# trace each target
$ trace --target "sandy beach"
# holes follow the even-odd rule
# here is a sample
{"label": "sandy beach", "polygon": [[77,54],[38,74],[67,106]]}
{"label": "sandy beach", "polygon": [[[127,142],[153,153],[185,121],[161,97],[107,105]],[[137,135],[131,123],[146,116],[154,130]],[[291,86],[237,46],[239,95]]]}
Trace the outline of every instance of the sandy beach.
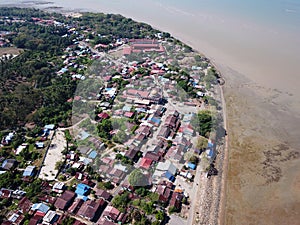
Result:
{"label": "sandy beach", "polygon": [[[255,63],[264,60],[265,55],[259,55],[259,49],[251,55],[252,63],[239,61],[237,55],[231,57],[218,50],[218,46],[212,46],[189,33],[175,29],[173,25],[168,26],[167,22],[160,23],[155,19],[129,13],[125,14],[121,11],[126,16],[130,16],[135,19],[144,21],[162,30],[166,30],[180,40],[190,45],[195,49],[203,53],[209,52],[210,57],[226,80],[224,91],[226,102],[226,110],[228,141],[228,149],[220,154],[217,160],[217,167],[220,172],[219,176],[211,178],[206,185],[205,198],[201,204],[202,224],[226,224],[230,225],[251,224],[281,224],[297,225],[300,220],[300,166],[299,162],[300,154],[299,130],[300,116],[299,92],[297,82],[299,83],[297,76],[285,76],[289,61],[296,69],[297,58],[291,56],[287,58],[290,47],[284,49],[283,45],[277,47],[285,54],[273,60],[266,59],[265,66],[255,67]],[[283,89],[277,88],[282,83]],[[93,11],[102,11],[97,8]],[[263,77],[264,73],[269,76]],[[279,63],[283,65],[276,67]]]}

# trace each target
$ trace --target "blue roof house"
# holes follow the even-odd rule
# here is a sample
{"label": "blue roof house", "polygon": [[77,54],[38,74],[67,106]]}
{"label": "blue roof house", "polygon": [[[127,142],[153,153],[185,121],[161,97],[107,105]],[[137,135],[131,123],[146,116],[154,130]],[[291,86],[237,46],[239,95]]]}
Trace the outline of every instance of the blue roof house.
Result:
{"label": "blue roof house", "polygon": [[87,185],[82,183],[78,184],[75,192],[77,195],[82,196],[88,195],[89,192],[91,188]]}
{"label": "blue roof house", "polygon": [[175,180],[175,178],[168,170],[165,174],[165,177],[171,181],[172,182],[176,181]]}
{"label": "blue roof house", "polygon": [[208,148],[212,149],[214,146],[214,145],[209,139],[208,144]]}
{"label": "blue roof house", "polygon": [[79,134],[79,138],[82,140],[83,140],[87,139],[90,135],[88,132],[84,131],[83,131]]}
{"label": "blue roof house", "polygon": [[45,125],[44,128],[50,130],[54,130],[55,126],[54,124],[47,124],[49,125]]}
{"label": "blue roof house", "polygon": [[212,149],[208,149],[206,150],[207,158],[211,161],[213,161],[215,157],[215,151]]}
{"label": "blue roof house", "polygon": [[49,206],[43,203],[35,203],[37,204],[33,204],[33,207],[32,205],[31,210],[36,211],[34,210],[39,211],[46,214],[49,210],[50,208]]}
{"label": "blue roof house", "polygon": [[88,156],[90,159],[95,159],[97,155],[97,152],[94,150],[90,152]]}
{"label": "blue roof house", "polygon": [[29,177],[34,176],[35,172],[35,166],[27,166],[23,173],[23,177]]}
{"label": "blue roof house", "polygon": [[37,148],[44,148],[44,143],[42,142],[36,142],[35,145]]}
{"label": "blue roof house", "polygon": [[189,161],[188,166],[190,169],[195,170],[196,166],[194,163],[190,162]]}
{"label": "blue roof house", "polygon": [[156,126],[159,126],[161,122],[161,119],[156,117],[152,117],[152,119],[151,117],[149,122]]}

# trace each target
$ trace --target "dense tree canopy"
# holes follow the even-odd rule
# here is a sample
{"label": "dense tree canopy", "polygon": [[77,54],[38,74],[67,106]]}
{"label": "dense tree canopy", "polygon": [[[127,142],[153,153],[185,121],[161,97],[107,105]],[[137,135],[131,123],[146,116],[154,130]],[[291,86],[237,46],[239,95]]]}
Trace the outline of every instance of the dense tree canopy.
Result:
{"label": "dense tree canopy", "polygon": [[212,129],[214,125],[214,118],[212,112],[208,110],[202,110],[204,111],[199,111],[199,113],[193,118],[192,123],[193,126],[196,131],[199,132],[200,135],[208,138]]}
{"label": "dense tree canopy", "polygon": [[128,178],[128,180],[130,184],[130,185],[139,187],[143,186],[147,186],[149,184],[147,176],[145,174],[144,175],[140,169],[136,169],[134,170],[133,170],[130,174]]}

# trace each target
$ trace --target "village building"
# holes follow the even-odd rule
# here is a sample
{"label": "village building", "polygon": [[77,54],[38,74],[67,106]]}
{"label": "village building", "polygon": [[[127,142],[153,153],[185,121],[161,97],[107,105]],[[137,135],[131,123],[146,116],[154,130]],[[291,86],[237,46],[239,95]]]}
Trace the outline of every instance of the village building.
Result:
{"label": "village building", "polygon": [[34,166],[27,166],[23,172],[23,177],[31,177],[35,175],[36,171],[36,167]]}
{"label": "village building", "polygon": [[153,160],[149,158],[143,157],[140,162],[139,167],[144,169],[147,170],[151,167]]}
{"label": "village building", "polygon": [[31,201],[26,197],[24,197],[19,201],[18,206],[19,211],[20,211],[24,214],[30,211],[31,206],[33,205]]}
{"label": "village building", "polygon": [[95,196],[98,196],[96,197],[101,198],[107,201],[110,201],[112,199],[112,195],[108,192],[104,190],[100,189],[96,189]]}
{"label": "village building", "polygon": [[172,192],[173,184],[171,182],[163,181],[159,183],[156,188],[155,192],[159,194],[159,201],[166,204],[167,203],[169,202]]}
{"label": "village building", "polygon": [[74,192],[67,190],[59,197],[58,197],[54,205],[57,209],[64,210],[66,210],[72,203],[76,195]]}
{"label": "village building", "polygon": [[139,148],[135,146],[132,146],[132,144],[126,152],[125,151],[125,156],[130,159],[134,161],[135,163],[138,159]]}
{"label": "village building", "polygon": [[99,200],[88,200],[85,202],[83,204],[78,211],[76,215],[88,220],[96,222],[98,218],[99,218],[107,203],[102,199],[97,199]]}
{"label": "village building", "polygon": [[44,225],[45,224],[54,224],[52,223],[58,219],[58,216],[55,211],[49,210],[43,218]]}
{"label": "village building", "polygon": [[75,215],[78,211],[84,202],[84,200],[80,198],[76,198],[72,204],[68,209],[68,212]]}
{"label": "village building", "polygon": [[1,169],[8,170],[13,170],[17,165],[17,160],[13,159],[8,159],[4,160],[4,161],[1,166],[3,168]]}

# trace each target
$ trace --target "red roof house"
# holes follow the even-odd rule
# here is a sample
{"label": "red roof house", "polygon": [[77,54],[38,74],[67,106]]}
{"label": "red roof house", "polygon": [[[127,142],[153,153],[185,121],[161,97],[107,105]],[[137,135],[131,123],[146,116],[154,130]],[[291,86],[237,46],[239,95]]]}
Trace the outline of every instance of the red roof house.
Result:
{"label": "red roof house", "polygon": [[144,157],[141,159],[140,166],[140,167],[145,169],[149,169],[153,161],[154,160]]}
{"label": "red roof house", "polygon": [[84,202],[83,199],[77,198],[76,198],[72,205],[69,207],[68,212],[72,214],[76,214],[81,206],[82,206],[83,202]]}
{"label": "red roof house", "polygon": [[125,112],[124,116],[128,118],[132,118],[133,117],[135,113],[133,112]]}
{"label": "red roof house", "polygon": [[108,114],[104,112],[103,112],[99,114],[98,113],[98,117],[101,119],[108,119],[110,117],[109,114]]}
{"label": "red roof house", "polygon": [[112,206],[107,206],[105,210],[104,209],[103,214],[102,216],[109,219],[109,220],[113,220],[112,221],[116,222],[120,213],[120,211],[114,207]]}

